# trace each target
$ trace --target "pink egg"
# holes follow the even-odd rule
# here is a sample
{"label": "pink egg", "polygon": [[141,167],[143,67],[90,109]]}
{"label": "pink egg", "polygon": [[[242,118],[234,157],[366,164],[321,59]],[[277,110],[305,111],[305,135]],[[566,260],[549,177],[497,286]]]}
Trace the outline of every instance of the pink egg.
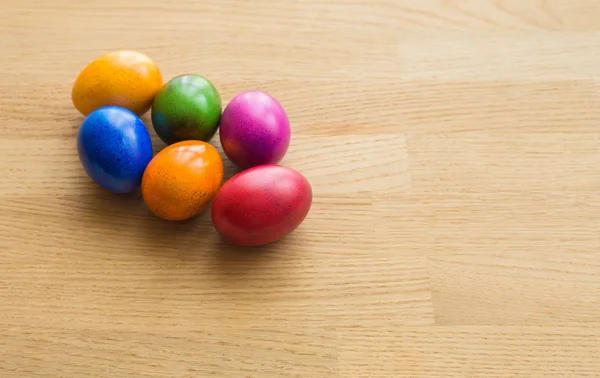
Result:
{"label": "pink egg", "polygon": [[291,136],[290,124],[286,112],[278,101],[270,95],[261,91],[254,90],[241,93],[234,97],[224,110],[221,119],[219,129],[221,144],[226,155],[235,165],[243,169],[264,164],[275,164],[282,160],[288,149]]}

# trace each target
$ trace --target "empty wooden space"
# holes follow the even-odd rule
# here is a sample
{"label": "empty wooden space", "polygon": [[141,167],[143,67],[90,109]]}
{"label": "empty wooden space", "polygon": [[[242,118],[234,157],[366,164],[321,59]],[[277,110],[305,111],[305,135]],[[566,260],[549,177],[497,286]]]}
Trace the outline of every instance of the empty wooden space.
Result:
{"label": "empty wooden space", "polygon": [[[600,2],[593,0],[306,0],[300,1],[176,0],[0,0],[0,361],[0,377],[7,378],[322,377],[342,378],[599,377],[600,369]],[[280,99],[292,122],[292,145],[282,164],[302,171],[314,186],[313,208],[303,225],[283,241],[258,250],[230,247],[216,235],[207,212],[182,225],[152,217],[138,194],[118,196],[103,192],[87,177],[78,159],[75,140],[82,117],[71,105],[70,90],[79,71],[95,57],[116,49],[142,50],[158,63],[166,80],[183,73],[199,73],[214,82],[226,103],[241,90],[262,89]],[[142,117],[152,133],[155,152],[163,148],[147,115]],[[232,164],[226,162],[227,178],[234,173]]]}

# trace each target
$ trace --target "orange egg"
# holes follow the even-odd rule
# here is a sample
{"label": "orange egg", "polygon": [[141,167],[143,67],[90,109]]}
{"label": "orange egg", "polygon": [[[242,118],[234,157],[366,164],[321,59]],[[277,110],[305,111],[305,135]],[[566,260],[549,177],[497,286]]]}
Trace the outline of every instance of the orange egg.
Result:
{"label": "orange egg", "polygon": [[148,111],[156,94],[163,85],[163,81],[161,73],[154,61],[144,54],[134,51],[121,50],[109,53],[98,58],[86,66],[79,74],[72,88],[72,102],[76,109],[84,115],[87,115],[96,109],[104,106],[113,105],[124,107],[139,115]]}
{"label": "orange egg", "polygon": [[201,213],[215,196],[223,181],[223,162],[216,148],[206,142],[194,140],[189,140],[172,144],[156,154],[147,167],[144,173],[141,186],[142,196],[149,209],[157,216],[164,219],[176,221],[188,219]]}

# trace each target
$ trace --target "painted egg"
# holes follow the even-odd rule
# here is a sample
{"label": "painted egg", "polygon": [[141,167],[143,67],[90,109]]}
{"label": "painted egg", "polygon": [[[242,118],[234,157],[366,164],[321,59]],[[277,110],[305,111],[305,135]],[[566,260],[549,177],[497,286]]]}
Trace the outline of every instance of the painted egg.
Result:
{"label": "painted egg", "polygon": [[113,106],[108,106],[94,110],[84,119],[78,132],[77,143],[79,158],[86,172],[98,185],[107,190],[116,193],[130,193],[139,187],[145,168],[151,160],[153,155],[151,138],[146,127],[140,118],[131,111],[121,107]]}
{"label": "painted egg", "polygon": [[309,211],[312,203],[312,190],[309,181],[299,172],[289,168],[278,165],[262,165],[245,170],[235,175],[221,187],[214,199],[211,211],[212,221],[215,228],[221,235],[235,244],[243,246],[259,246],[278,241],[293,231],[303,222]]}
{"label": "painted egg", "polygon": [[167,145],[186,140],[198,140],[207,142],[212,139],[218,128],[221,116],[222,108],[220,95],[214,85],[204,77],[192,73],[175,77],[165,84],[157,94],[154,100],[151,113],[153,126],[158,135]]}
{"label": "painted egg", "polygon": [[148,165],[143,176],[141,188],[143,199],[149,209],[157,216],[166,220],[178,221],[187,219],[198,215],[211,201],[221,185],[223,180],[223,162],[216,148],[204,141],[183,141],[168,146],[159,152]]}
{"label": "painted egg", "polygon": [[139,52],[120,50],[103,55],[89,64],[81,71],[72,88],[72,101],[76,109],[85,116],[97,108],[110,105],[120,106],[130,110],[138,115],[142,115],[150,109],[153,100],[163,83],[161,73],[156,64],[147,56]]}
{"label": "painted egg", "polygon": [[279,102],[269,94],[259,91],[248,91],[239,94],[232,99],[223,112],[220,125],[220,140],[224,151],[227,156],[234,164],[243,169],[258,165],[275,164],[281,161],[289,147],[291,134],[289,121],[285,111]]}

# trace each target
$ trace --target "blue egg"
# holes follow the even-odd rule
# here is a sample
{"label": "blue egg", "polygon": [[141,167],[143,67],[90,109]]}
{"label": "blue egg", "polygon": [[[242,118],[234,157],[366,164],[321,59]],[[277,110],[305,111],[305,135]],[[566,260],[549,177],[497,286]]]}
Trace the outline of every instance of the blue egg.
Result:
{"label": "blue egg", "polygon": [[118,106],[106,106],[93,111],[84,119],[78,133],[78,152],[80,160],[87,174],[101,187],[113,193],[130,193],[139,187],[145,169],[153,156],[151,138],[147,129],[142,120],[135,114],[129,110]]}

